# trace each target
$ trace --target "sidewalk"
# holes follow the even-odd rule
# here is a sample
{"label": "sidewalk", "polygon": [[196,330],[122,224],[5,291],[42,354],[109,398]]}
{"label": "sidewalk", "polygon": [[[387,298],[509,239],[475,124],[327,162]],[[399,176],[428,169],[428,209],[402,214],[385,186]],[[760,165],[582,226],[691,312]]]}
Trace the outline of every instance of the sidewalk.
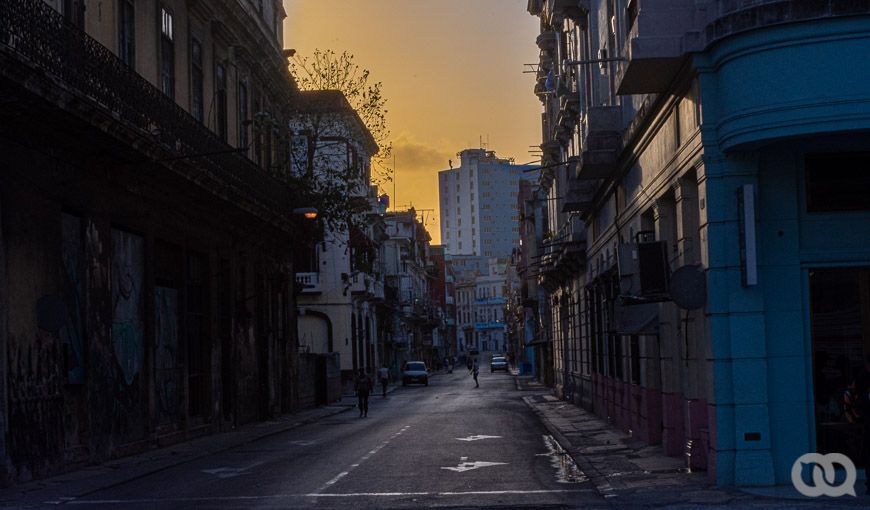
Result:
{"label": "sidewalk", "polygon": [[[283,415],[272,420],[244,425],[234,430],[210,435],[132,456],[111,460],[99,465],[86,467],[50,478],[17,485],[0,490],[0,507],[10,507],[31,506],[35,504],[58,504],[69,498],[77,498],[153,474],[169,468],[189,462],[315,422],[354,409],[356,404],[356,397],[344,396],[341,400],[329,405],[307,409],[291,414]],[[388,392],[394,391],[396,387],[392,385]]]}
{"label": "sidewalk", "polygon": [[[234,430],[201,437],[192,440],[130,456],[111,460],[95,466],[86,467],[53,477],[15,485],[6,489],[0,489],[0,508],[12,508],[48,504],[58,504],[70,499],[78,498],[156,473],[160,471],[310,424],[356,408],[357,398],[353,395],[343,395],[341,400],[331,404],[280,416],[271,420],[243,425]],[[387,394],[397,390],[401,382],[388,385]],[[378,384],[371,398],[380,399],[381,392]]]}
{"label": "sidewalk", "polygon": [[870,507],[870,498],[862,493],[863,487],[856,487],[859,497],[823,498],[813,499],[802,496],[792,487],[781,487],[742,489],[717,487],[708,480],[706,473],[687,473],[684,458],[665,456],[660,446],[647,446],[593,414],[577,406],[557,399],[548,388],[526,376],[517,376],[516,381],[518,390],[529,393],[522,399],[541,419],[547,429],[573,459],[579,468],[593,483],[600,494],[616,507],[676,507],[691,508],[713,506],[768,508],[841,508]]}

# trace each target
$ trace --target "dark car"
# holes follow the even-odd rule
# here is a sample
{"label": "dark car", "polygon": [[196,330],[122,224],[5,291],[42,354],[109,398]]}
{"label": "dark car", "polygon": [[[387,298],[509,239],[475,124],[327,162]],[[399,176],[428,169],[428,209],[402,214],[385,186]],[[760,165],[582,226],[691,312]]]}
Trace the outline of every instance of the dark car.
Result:
{"label": "dark car", "polygon": [[404,366],[402,372],[402,385],[406,386],[413,383],[421,383],[428,387],[428,370],[424,362],[420,361],[409,361]]}
{"label": "dark car", "polygon": [[491,360],[490,365],[491,372],[498,370],[502,370],[508,372],[509,368],[508,367],[508,363],[505,357],[501,356],[493,356]]}

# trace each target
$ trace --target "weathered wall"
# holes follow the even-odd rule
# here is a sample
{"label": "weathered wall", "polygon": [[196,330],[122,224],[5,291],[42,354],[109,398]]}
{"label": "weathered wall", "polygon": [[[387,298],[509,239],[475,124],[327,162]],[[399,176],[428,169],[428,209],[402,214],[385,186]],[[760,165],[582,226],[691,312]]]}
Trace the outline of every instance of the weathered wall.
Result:
{"label": "weathered wall", "polygon": [[[8,385],[8,425],[3,427],[8,443],[0,449],[12,479],[24,480],[46,476],[80,462],[95,462],[176,441],[291,410],[296,372],[285,365],[294,362],[295,343],[291,341],[289,276],[279,267],[287,252],[280,235],[258,226],[250,217],[222,206],[204,191],[179,180],[158,167],[128,166],[105,162],[82,162],[73,153],[49,157],[14,144],[0,141],[0,153],[4,154],[0,193],[2,227],[0,297],[0,341],[9,357],[2,378]],[[233,268],[223,283],[217,272],[204,270],[223,259]],[[201,262],[200,279],[193,278],[192,256]]]}

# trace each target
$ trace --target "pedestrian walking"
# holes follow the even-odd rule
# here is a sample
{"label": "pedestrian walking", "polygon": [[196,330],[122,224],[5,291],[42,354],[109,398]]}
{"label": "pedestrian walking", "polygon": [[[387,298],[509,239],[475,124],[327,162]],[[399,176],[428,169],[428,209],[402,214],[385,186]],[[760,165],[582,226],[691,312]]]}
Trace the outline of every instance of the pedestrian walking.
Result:
{"label": "pedestrian walking", "polygon": [[365,369],[361,369],[355,383],[355,389],[358,399],[358,406],[360,410],[360,417],[367,417],[368,407],[368,398],[373,385],[371,380],[366,373]]}
{"label": "pedestrian walking", "polygon": [[478,387],[479,387],[478,377],[479,373],[479,364],[477,360],[475,359],[473,363],[472,372],[473,377],[477,388]]}
{"label": "pedestrian walking", "polygon": [[389,370],[385,363],[379,370],[379,377],[380,383],[382,387],[382,397],[384,398],[386,397],[387,389],[389,378]]}

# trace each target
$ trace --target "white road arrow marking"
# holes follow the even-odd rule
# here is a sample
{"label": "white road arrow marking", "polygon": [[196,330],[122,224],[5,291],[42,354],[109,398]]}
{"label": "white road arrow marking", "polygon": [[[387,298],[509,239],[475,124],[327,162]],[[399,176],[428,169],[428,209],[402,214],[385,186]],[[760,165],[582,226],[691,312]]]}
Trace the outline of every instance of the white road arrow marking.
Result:
{"label": "white road arrow marking", "polygon": [[295,445],[300,446],[310,446],[316,444],[316,441],[310,440],[295,440],[297,441],[292,441],[289,443]]}
{"label": "white road arrow marking", "polygon": [[246,474],[252,469],[264,463],[261,461],[245,467],[238,468],[224,467],[212,469],[202,470],[202,472],[213,475],[221,479],[234,477]]}
{"label": "white road arrow marking", "polygon": [[462,457],[460,462],[458,466],[454,467],[441,467],[441,469],[450,470],[456,472],[463,472],[472,470],[484,467],[489,467],[499,465],[503,465],[508,464],[503,462],[497,462],[481,461],[469,462],[465,461],[466,457]]}
{"label": "white road arrow marking", "polygon": [[473,435],[468,437],[462,438],[456,438],[457,440],[470,442],[473,441],[488,439],[495,439],[500,438],[503,436],[480,435]]}

